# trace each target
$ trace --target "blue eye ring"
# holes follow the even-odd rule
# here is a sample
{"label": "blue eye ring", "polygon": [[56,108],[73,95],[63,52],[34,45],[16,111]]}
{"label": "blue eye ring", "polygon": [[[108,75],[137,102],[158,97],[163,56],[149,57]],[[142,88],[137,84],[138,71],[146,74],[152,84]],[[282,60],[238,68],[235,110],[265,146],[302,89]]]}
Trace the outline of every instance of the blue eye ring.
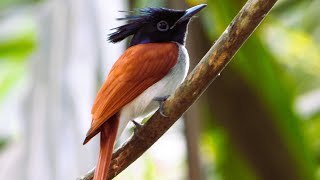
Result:
{"label": "blue eye ring", "polygon": [[169,26],[167,22],[163,20],[162,20],[158,22],[157,25],[157,29],[162,32],[167,31],[169,30]]}

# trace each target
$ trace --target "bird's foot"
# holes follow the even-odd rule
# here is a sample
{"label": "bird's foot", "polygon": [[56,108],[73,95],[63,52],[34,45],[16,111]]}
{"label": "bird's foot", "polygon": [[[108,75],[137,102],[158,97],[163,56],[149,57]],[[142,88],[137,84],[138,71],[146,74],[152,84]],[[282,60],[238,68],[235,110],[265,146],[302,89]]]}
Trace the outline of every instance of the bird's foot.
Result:
{"label": "bird's foot", "polygon": [[143,124],[141,124],[133,120],[132,121],[132,122],[134,125],[135,126],[134,130],[134,134],[135,134],[142,128]]}
{"label": "bird's foot", "polygon": [[164,109],[163,108],[164,102],[168,99],[170,95],[166,95],[168,96],[156,97],[152,100],[159,102],[159,110],[160,114],[164,117],[168,117],[168,116],[164,114]]}

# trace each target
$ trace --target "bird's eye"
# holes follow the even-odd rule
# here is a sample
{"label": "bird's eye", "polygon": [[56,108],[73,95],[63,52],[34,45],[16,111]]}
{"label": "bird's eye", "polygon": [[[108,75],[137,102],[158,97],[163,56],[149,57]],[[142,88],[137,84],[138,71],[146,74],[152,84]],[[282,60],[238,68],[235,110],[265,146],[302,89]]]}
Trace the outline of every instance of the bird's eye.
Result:
{"label": "bird's eye", "polygon": [[160,31],[167,31],[169,28],[169,26],[167,22],[163,20],[157,23],[157,29]]}

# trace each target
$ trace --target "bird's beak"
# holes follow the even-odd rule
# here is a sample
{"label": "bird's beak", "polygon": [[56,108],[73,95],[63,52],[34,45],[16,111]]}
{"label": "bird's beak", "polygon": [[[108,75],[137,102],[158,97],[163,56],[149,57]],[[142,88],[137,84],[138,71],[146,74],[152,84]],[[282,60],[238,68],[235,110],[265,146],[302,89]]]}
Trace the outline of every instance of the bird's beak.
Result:
{"label": "bird's beak", "polygon": [[185,14],[173,24],[170,28],[171,29],[172,29],[176,26],[187,20],[188,20],[197,13],[207,6],[206,4],[201,4],[190,8],[186,10],[185,9]]}

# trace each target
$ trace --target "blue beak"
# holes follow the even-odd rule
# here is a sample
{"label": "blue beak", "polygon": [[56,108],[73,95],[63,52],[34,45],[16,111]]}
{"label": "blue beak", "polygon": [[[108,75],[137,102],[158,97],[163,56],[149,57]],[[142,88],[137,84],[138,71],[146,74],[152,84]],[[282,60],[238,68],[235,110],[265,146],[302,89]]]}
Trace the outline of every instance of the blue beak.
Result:
{"label": "blue beak", "polygon": [[185,9],[185,14],[173,24],[170,28],[171,29],[172,29],[177,25],[178,25],[187,20],[189,20],[189,19],[200,11],[208,5],[205,4],[201,4],[190,8],[186,10]]}

